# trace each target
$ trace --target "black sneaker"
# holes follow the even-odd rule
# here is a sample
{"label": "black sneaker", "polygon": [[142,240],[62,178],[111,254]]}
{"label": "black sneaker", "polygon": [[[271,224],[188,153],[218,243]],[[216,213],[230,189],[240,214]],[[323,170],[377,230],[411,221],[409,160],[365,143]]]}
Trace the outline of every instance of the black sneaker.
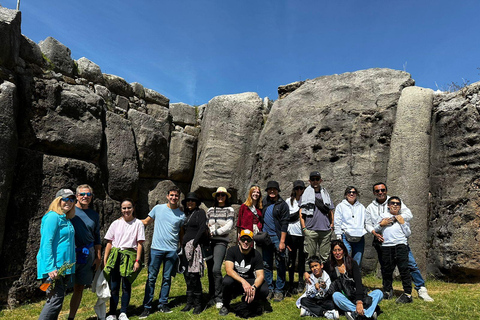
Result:
{"label": "black sneaker", "polygon": [[269,300],[273,298],[273,291],[271,290],[269,290],[268,294],[266,299]]}
{"label": "black sneaker", "polygon": [[144,309],[144,310],[139,317],[139,319],[143,319],[148,317],[150,314],[151,313],[149,309]]}
{"label": "black sneaker", "polygon": [[167,305],[163,305],[159,307],[159,311],[163,313],[172,313],[172,311]]}
{"label": "black sneaker", "polygon": [[356,312],[345,312],[345,316],[347,319],[348,320],[356,320]]}
{"label": "black sneaker", "polygon": [[411,295],[406,295],[408,294],[404,293],[396,300],[396,303],[412,303],[413,300]]}
{"label": "black sneaker", "polygon": [[393,289],[389,290],[391,291],[384,291],[383,296],[383,300],[388,300],[392,298],[393,296]]}
{"label": "black sneaker", "polygon": [[222,306],[223,307],[219,310],[219,314],[220,316],[224,316],[228,315],[229,311],[227,307],[226,306]]}

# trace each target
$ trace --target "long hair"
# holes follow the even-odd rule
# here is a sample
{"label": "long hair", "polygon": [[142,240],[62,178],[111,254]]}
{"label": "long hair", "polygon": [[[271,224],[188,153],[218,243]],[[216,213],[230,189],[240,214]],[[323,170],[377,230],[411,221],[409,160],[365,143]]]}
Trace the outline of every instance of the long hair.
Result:
{"label": "long hair", "polygon": [[335,246],[338,246],[343,250],[344,262],[347,273],[351,276],[353,275],[352,269],[353,265],[353,259],[349,256],[348,251],[343,241],[339,240],[335,240],[331,242],[330,259],[330,264],[331,270],[335,270],[335,268],[337,264],[336,260],[333,254],[333,250]]}
{"label": "long hair", "polygon": [[261,209],[263,208],[262,199],[262,195],[260,187],[253,185],[249,190],[248,196],[246,201],[244,203],[247,207],[251,207],[253,203],[252,195],[254,190],[257,188],[260,194],[259,199],[258,198],[256,207],[259,209]]}
{"label": "long hair", "polygon": [[[226,195],[225,205],[222,207],[229,207],[231,206],[229,197],[227,196]],[[214,207],[219,207],[218,205],[218,201],[216,196],[215,195],[214,203]]]}
{"label": "long hair", "polygon": [[71,209],[66,213],[63,213],[61,206],[61,201],[62,197],[58,197],[54,199],[49,206],[47,213],[51,211],[53,211],[60,215],[66,214],[67,219],[70,219],[74,217],[75,215],[75,205],[73,205]]}
{"label": "long hair", "polygon": [[358,199],[360,196],[359,192],[357,188],[353,186],[349,186],[345,189],[344,196],[346,200],[346,197],[349,191],[351,191],[353,189],[355,190],[357,197],[356,196],[356,201],[358,201]]}

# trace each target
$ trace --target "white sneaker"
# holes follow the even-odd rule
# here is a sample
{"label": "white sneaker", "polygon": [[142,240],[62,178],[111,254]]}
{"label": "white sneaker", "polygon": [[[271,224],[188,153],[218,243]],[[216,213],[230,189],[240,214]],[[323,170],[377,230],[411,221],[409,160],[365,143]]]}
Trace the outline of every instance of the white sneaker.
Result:
{"label": "white sneaker", "polygon": [[418,291],[418,296],[425,301],[429,302],[433,302],[435,300],[429,296],[428,292],[426,287],[422,286]]}
{"label": "white sneaker", "polygon": [[120,313],[119,318],[118,316],[118,320],[129,320],[126,314],[124,313]]}
{"label": "white sneaker", "polygon": [[339,312],[337,310],[334,309],[326,311],[324,315],[325,317],[325,318],[329,319],[338,320],[339,318]]}
{"label": "white sneaker", "polygon": [[304,308],[302,307],[300,310],[300,317],[302,317],[309,316],[310,314],[310,312]]}
{"label": "white sneaker", "polygon": [[117,317],[114,315],[111,315],[107,316],[106,320],[117,320]]}
{"label": "white sneaker", "polygon": [[217,302],[216,305],[216,309],[221,309],[223,307],[223,303],[221,302]]}

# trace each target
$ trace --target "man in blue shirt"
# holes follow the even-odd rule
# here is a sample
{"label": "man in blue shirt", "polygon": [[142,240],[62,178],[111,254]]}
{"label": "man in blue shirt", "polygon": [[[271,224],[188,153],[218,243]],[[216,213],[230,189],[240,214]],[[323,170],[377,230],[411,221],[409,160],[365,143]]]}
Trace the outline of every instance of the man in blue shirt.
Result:
{"label": "man in blue shirt", "polygon": [[74,319],[82,298],[85,285],[90,285],[93,280],[94,273],[101,265],[101,252],[102,248],[100,234],[100,223],[99,214],[95,211],[89,208],[91,202],[93,198],[93,190],[88,184],[81,184],[76,189],[76,200],[75,217],[70,220],[73,225],[75,230],[76,263],[74,291],[70,303],[70,310],[68,319]]}
{"label": "man in blue shirt", "polygon": [[159,311],[165,313],[170,313],[172,312],[167,305],[171,282],[171,274],[177,258],[177,249],[179,241],[181,228],[185,220],[185,215],[179,208],[180,191],[175,185],[167,191],[167,204],[157,205],[151,210],[146,219],[142,220],[145,226],[154,223],[154,231],[152,239],[149,268],[148,266],[148,277],[145,288],[144,305],[144,310],[139,318],[146,318],[152,311],[152,307],[156,280],[162,263],[164,264],[163,268],[162,283],[158,307]]}

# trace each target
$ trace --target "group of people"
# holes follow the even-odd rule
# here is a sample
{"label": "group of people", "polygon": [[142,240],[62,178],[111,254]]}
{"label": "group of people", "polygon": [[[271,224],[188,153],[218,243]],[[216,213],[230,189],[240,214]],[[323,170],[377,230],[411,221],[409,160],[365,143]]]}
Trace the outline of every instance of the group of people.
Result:
{"label": "group of people", "polygon": [[[411,233],[409,222],[414,216],[398,197],[388,197],[385,182],[373,185],[374,201],[366,208],[358,201],[359,191],[353,186],[347,186],[342,202],[335,207],[326,189],[321,186],[322,179],[318,170],[310,173],[308,186],[301,180],[294,180],[290,198],[282,200],[278,181],[269,181],[265,189],[266,197],[262,198],[262,188],[253,185],[238,212],[235,237],[229,238],[235,226],[235,212],[230,203],[231,195],[225,187],[219,187],[212,195],[215,203],[206,212],[200,208],[202,202],[194,192],[188,193],[180,205],[180,190],[174,186],[167,191],[167,203],[156,205],[142,221],[134,217],[135,207],[133,200],[127,199],[121,202],[121,217],[111,224],[105,236],[107,242],[102,260],[99,215],[89,207],[93,197],[92,187],[80,184],[75,193],[67,188],[59,191],[42,220],[40,249],[37,258],[38,279],[55,282],[47,292],[47,300],[39,319],[56,319],[61,309],[67,286],[73,284],[73,293],[70,305],[69,320],[74,318],[81,301],[84,287],[92,283],[94,273],[103,265],[103,273],[109,282],[111,293],[108,320],[116,320],[121,286],[122,292],[119,320],[128,320],[127,310],[130,300],[132,284],[142,267],[141,259],[145,234],[144,226],[154,224],[141,318],[147,318],[156,308],[163,313],[173,312],[168,305],[172,274],[177,271],[183,273],[186,284],[186,306],[180,311],[200,314],[206,307],[215,306],[222,317],[232,311],[230,303],[235,296],[243,295],[235,311],[245,317],[261,314],[268,305],[268,300],[281,301],[287,293],[301,295],[296,304],[302,316],[323,316],[330,319],[339,319],[339,311],[344,312],[348,319],[376,318],[379,301],[393,297],[392,279],[395,267],[399,268],[404,292],[396,301],[400,303],[412,302],[412,279],[421,299],[432,302],[407,241]],[[367,232],[374,235],[373,245],[378,254],[383,281],[383,291],[375,290],[368,294],[362,284],[361,267]],[[203,305],[201,279],[207,265],[209,302]],[[155,284],[162,265],[162,278],[158,304],[154,302]],[[298,271],[298,285],[294,285],[295,271]],[[273,279],[274,261],[278,278]],[[224,264],[226,275],[221,274]],[[286,284],[287,269],[290,277]]]}

